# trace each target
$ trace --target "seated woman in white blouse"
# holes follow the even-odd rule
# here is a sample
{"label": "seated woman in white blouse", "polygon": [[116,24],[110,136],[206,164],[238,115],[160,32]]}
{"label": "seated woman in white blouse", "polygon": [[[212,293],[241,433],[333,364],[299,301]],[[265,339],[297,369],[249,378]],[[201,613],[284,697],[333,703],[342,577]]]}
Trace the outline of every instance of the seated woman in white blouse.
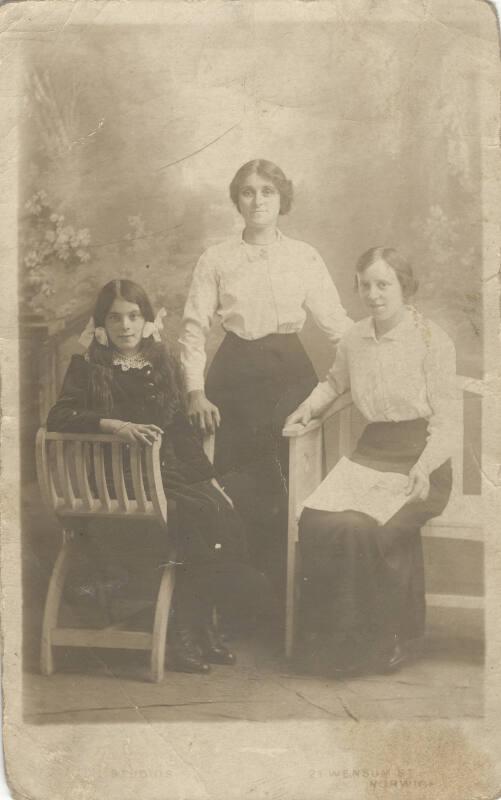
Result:
{"label": "seated woman in white blouse", "polygon": [[[285,236],[278,228],[278,218],[290,210],[293,194],[292,184],[277,165],[265,160],[254,160],[245,164],[237,171],[230,185],[230,197],[244,220],[243,232],[207,249],[197,263],[186,303],[180,340],[182,363],[189,400],[188,412],[192,422],[205,431],[217,428],[215,466],[220,474],[236,473],[251,479],[244,492],[241,483],[226,486],[249,524],[262,531],[269,522],[270,534],[284,527],[278,521],[281,509],[286,511],[285,491],[287,464],[286,449],[280,433],[285,418],[310,392],[317,383],[315,371],[298,338],[308,311],[326,336],[335,344],[351,324],[340,302],[337,290],[321,257],[311,245]],[[206,362],[205,341],[215,316],[220,319],[226,335],[204,380]]]}
{"label": "seated woman in white blouse", "polygon": [[340,341],[335,362],[324,383],[320,383],[286,422],[307,424],[312,417],[321,415],[337,396],[350,389],[354,402],[368,423],[350,459],[377,470],[408,474],[408,502],[382,527],[370,516],[355,511],[329,512],[305,508],[300,518],[299,535],[302,568],[301,609],[304,655],[311,659],[327,657],[335,674],[369,668],[385,671],[399,668],[405,659],[405,641],[423,635],[425,612],[423,562],[419,528],[429,519],[442,513],[448,501],[452,480],[450,459],[458,434],[456,422],[455,347],[446,333],[406,303],[418,288],[410,266],[393,248],[372,248],[361,257],[356,268],[356,280],[360,296],[371,315],[355,324]]}

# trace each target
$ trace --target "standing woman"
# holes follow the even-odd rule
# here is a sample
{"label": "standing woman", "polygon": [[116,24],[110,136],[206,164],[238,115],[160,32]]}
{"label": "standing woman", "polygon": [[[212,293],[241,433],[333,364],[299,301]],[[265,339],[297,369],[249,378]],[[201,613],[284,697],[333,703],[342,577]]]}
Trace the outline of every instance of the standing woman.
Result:
{"label": "standing woman", "polygon": [[[293,195],[292,184],[277,165],[267,160],[254,160],[242,165],[230,183],[230,197],[244,220],[243,233],[206,249],[196,265],[184,312],[181,346],[181,358],[188,394],[188,414],[192,422],[203,430],[213,431],[217,428],[215,465],[220,475],[235,469],[254,481],[254,491],[247,493],[245,514],[248,524],[258,500],[262,510],[261,527],[283,510],[287,469],[286,443],[279,438],[284,419],[309,393],[317,383],[315,371],[298,337],[309,311],[316,323],[334,344],[351,324],[340,302],[337,290],[321,257],[311,245],[285,236],[278,228],[279,216],[290,211]],[[205,342],[213,320],[218,315],[226,335],[204,380],[206,361]]]}
{"label": "standing woman", "polygon": [[112,280],[102,288],[96,300],[93,316],[80,340],[87,348],[85,354],[73,356],[65,377],[60,397],[50,411],[47,423],[48,431],[114,434],[127,443],[141,443],[148,446],[161,436],[160,456],[162,480],[167,498],[175,502],[175,524],[169,532],[176,540],[177,570],[173,603],[175,615],[170,642],[170,664],[176,670],[190,672],[208,672],[210,663],[234,663],[234,655],[222,644],[212,623],[213,608],[237,609],[246,617],[269,612],[267,585],[264,577],[248,565],[244,529],[231,501],[222,489],[196,435],[186,418],[183,391],[176,363],[160,342],[161,312],[155,317],[150,301],[141,286],[129,280]]}
{"label": "standing woman", "polygon": [[305,651],[330,650],[336,672],[348,672],[368,667],[383,671],[394,670],[404,662],[406,640],[423,635],[425,614],[424,578],[420,528],[431,518],[442,513],[450,496],[452,475],[450,459],[458,437],[455,348],[446,333],[408,304],[417,287],[410,265],[394,249],[377,247],[362,255],[356,267],[356,280],[360,296],[371,315],[353,326],[340,342],[336,360],[327,377],[288,419],[287,424],[308,423],[312,417],[321,415],[337,396],[350,389],[354,403],[368,423],[350,460],[375,469],[408,475],[407,502],[385,525],[378,525],[372,517],[354,510],[331,512],[304,508],[299,523],[299,542],[302,566],[301,616]]}

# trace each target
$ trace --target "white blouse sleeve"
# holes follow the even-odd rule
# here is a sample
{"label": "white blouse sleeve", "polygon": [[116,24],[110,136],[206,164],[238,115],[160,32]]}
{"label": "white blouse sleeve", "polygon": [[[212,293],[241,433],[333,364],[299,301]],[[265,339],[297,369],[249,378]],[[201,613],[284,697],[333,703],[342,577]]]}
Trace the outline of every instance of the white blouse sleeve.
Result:
{"label": "white blouse sleeve", "polygon": [[339,343],[337,350],[335,362],[327,374],[325,382],[319,382],[306,401],[310,406],[312,416],[316,417],[321,415],[333,402],[336,398],[348,390],[350,386],[350,377],[348,359],[347,346],[344,338]]}
{"label": "white blouse sleeve", "polygon": [[305,306],[311,313],[317,325],[328,337],[332,343],[336,343],[353,323],[346,313],[341,303],[337,289],[323,260],[315,249],[311,247],[311,255],[306,267],[308,288],[305,300]]}
{"label": "white blouse sleeve", "polygon": [[187,392],[204,389],[204,372],[207,358],[205,348],[206,338],[219,303],[218,286],[215,267],[205,252],[200,258],[195,268],[184,311],[181,334],[179,340],[181,346],[180,359],[184,373]]}
{"label": "white blouse sleeve", "polygon": [[453,342],[442,330],[435,326],[431,330],[428,350],[424,363],[427,396],[432,413],[428,423],[428,439],[425,447],[417,462],[428,475],[445,462],[459,445],[461,434],[459,427],[459,398],[456,381],[456,354]]}

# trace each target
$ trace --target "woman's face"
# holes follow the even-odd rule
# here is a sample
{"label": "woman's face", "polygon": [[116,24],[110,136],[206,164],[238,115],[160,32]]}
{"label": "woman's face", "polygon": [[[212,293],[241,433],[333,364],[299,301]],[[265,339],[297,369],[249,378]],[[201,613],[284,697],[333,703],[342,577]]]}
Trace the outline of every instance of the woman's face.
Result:
{"label": "woman's face", "polygon": [[138,305],[122,299],[116,298],[113,302],[105,318],[105,328],[110,342],[116,350],[124,354],[134,354],[138,351],[142,342],[142,336],[145,320]]}
{"label": "woman's face", "polygon": [[280,211],[281,198],[279,192],[273,183],[257,174],[253,173],[247,177],[240,187],[238,198],[238,207],[247,227],[258,228],[264,228],[276,225]]}
{"label": "woman's face", "polygon": [[388,330],[400,321],[405,304],[401,285],[395,272],[384,260],[379,259],[357,276],[359,295],[371,314],[375,322]]}

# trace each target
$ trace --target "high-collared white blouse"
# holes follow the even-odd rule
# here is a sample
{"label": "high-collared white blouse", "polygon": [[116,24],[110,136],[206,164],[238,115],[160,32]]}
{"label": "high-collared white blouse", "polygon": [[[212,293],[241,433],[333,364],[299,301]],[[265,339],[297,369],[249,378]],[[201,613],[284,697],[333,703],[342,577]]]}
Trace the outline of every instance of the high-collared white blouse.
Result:
{"label": "high-collared white blouse", "polygon": [[179,341],[181,345],[181,358],[188,391],[203,389],[206,360],[205,340],[214,316],[218,315],[225,330],[236,334],[243,339],[254,340],[273,333],[285,334],[300,332],[306,319],[306,310],[310,311],[316,323],[332,342],[337,342],[352,323],[341,305],[338,293],[322,258],[312,246],[304,242],[292,239],[278,232],[275,243],[264,246],[247,244],[240,235],[208,248],[199,259],[195,269],[184,312],[182,332]]}
{"label": "high-collared white blouse", "polygon": [[419,418],[428,419],[428,440],[418,462],[428,474],[445,462],[453,453],[458,437],[458,405],[456,385],[456,357],[454,344],[446,333],[434,323],[424,318],[413,307],[407,307],[402,321],[378,339],[375,334],[373,319],[369,317],[353,325],[339,343],[335,362],[327,375],[326,381],[319,383],[305,402],[309,402],[314,416],[320,415],[337,396],[350,389],[354,403],[369,422],[409,420]]}

